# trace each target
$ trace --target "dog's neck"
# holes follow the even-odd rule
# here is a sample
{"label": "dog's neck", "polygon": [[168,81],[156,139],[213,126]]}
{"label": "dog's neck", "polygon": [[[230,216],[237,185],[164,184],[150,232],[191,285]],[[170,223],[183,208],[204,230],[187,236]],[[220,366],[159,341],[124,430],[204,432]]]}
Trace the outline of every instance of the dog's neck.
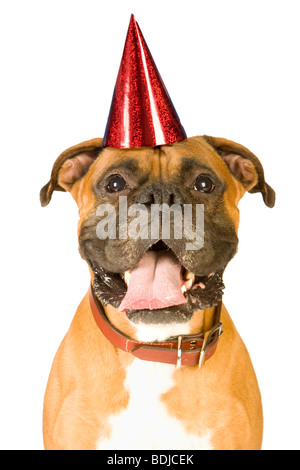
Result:
{"label": "dog's neck", "polygon": [[135,324],[128,319],[124,313],[120,313],[117,308],[113,308],[110,304],[103,308],[107,317],[114,327],[126,335],[133,339],[146,342],[159,341],[164,341],[173,336],[196,334],[208,331],[214,325],[214,309],[207,309],[199,311],[195,311],[192,317],[189,321],[183,323],[151,324],[147,324],[143,323]]}
{"label": "dog's neck", "polygon": [[[162,321],[161,325],[148,322],[158,317],[148,318],[144,325],[132,325],[132,321],[121,313],[114,308],[111,312],[109,307],[105,310],[103,306],[96,296],[92,286],[90,286],[89,293],[90,306],[95,322],[107,339],[121,352],[130,353],[140,359],[153,362],[161,362],[175,365],[177,369],[184,365],[197,365],[201,367],[205,361],[211,357],[216,350],[219,338],[222,333],[222,323],[220,320],[222,305],[221,301],[214,309],[214,319],[213,326],[207,330],[207,325],[212,324],[212,315],[206,315],[203,311],[201,316],[193,315],[191,320],[185,324],[175,322],[167,324]],[[199,325],[202,324],[202,332],[199,332]],[[198,325],[195,332],[196,324]],[[205,313],[213,313],[209,311]]]}

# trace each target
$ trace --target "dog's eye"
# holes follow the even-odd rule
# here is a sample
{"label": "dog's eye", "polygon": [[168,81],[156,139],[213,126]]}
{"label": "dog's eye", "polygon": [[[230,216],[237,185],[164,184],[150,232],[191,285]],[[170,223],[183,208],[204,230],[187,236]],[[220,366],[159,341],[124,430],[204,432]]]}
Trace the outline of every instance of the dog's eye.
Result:
{"label": "dog's eye", "polygon": [[122,191],[126,186],[126,182],[122,176],[118,174],[115,174],[110,176],[107,184],[107,191],[111,193],[116,192]]}
{"label": "dog's eye", "polygon": [[206,193],[210,193],[214,190],[215,186],[211,178],[207,175],[201,174],[196,179],[194,183],[193,189],[198,191]]}

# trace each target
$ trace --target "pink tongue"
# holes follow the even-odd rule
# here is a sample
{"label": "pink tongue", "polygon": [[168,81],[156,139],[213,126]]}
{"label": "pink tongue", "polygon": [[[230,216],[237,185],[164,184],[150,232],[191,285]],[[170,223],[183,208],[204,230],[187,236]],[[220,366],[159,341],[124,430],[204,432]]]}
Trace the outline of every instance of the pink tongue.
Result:
{"label": "pink tongue", "polygon": [[181,276],[181,265],[172,252],[158,251],[148,251],[142,258],[136,268],[132,271],[129,286],[126,294],[121,303],[118,310],[121,312],[130,309],[147,309],[152,310],[186,303],[187,301],[181,291],[181,286],[184,284]]}

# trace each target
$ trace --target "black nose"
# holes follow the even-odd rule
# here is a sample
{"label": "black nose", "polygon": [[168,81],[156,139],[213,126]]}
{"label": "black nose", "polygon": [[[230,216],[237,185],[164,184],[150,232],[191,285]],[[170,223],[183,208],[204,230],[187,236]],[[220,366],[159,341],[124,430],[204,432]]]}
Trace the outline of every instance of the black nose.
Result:
{"label": "black nose", "polygon": [[181,192],[178,188],[170,184],[154,183],[141,190],[135,198],[137,203],[148,205],[155,204],[162,204],[164,203],[170,206],[174,204],[183,204],[186,202]]}

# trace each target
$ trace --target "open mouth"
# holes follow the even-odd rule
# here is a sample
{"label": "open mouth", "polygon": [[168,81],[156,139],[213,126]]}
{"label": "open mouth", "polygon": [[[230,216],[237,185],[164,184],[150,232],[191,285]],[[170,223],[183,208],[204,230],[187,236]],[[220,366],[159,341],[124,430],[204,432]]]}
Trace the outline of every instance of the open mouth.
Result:
{"label": "open mouth", "polygon": [[[167,308],[176,305],[181,305],[187,303],[188,299],[186,294],[189,290],[198,287],[204,290],[206,286],[203,279],[196,279],[195,274],[185,268],[180,262],[172,250],[168,248],[164,242],[160,241],[156,243],[147,251],[133,270],[127,271],[123,274],[123,279],[127,286],[127,292],[119,307],[120,313],[129,309],[136,310],[141,309],[153,310]],[[211,273],[207,276],[210,277],[215,273]]]}
{"label": "open mouth", "polygon": [[147,250],[137,265],[132,269],[120,274],[109,273],[101,268],[94,268],[94,287],[96,295],[104,305],[110,304],[121,312],[146,311],[160,311],[173,310],[175,306],[179,306],[186,311],[193,311],[211,307],[219,302],[222,298],[224,286],[222,279],[222,272],[211,272],[204,276],[199,276],[185,268],[180,262],[173,251],[163,241],[158,241]]}

